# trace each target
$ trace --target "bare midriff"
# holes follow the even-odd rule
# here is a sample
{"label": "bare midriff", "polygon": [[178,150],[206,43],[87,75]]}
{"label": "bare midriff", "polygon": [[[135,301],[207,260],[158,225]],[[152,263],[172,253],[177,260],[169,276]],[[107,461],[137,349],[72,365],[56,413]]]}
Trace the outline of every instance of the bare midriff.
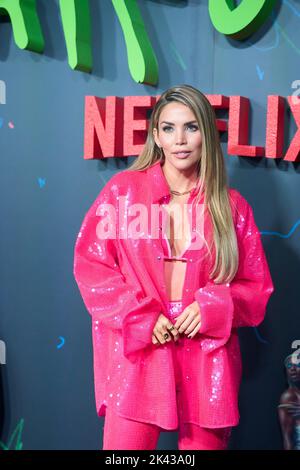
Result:
{"label": "bare midriff", "polygon": [[[169,258],[164,260],[164,269],[167,294],[169,300],[174,301],[181,300],[182,298],[187,263],[184,259],[171,259],[175,257],[181,258],[191,242],[190,228],[188,219],[187,208],[187,201],[189,197],[189,194],[186,195],[172,198],[170,204],[163,206],[169,215],[169,220],[170,229],[168,234],[168,224],[165,232],[163,235],[167,244],[168,250],[164,255]],[[176,206],[176,212],[173,212]],[[176,219],[176,223],[174,223],[174,219]]]}

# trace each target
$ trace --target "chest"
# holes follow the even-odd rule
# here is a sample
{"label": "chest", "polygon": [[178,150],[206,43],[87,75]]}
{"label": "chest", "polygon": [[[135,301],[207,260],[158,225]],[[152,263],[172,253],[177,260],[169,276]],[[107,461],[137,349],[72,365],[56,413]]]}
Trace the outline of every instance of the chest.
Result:
{"label": "chest", "polygon": [[165,237],[168,242],[171,253],[171,256],[180,256],[184,252],[191,242],[191,232],[189,212],[189,208],[187,203],[188,197],[181,198],[177,197],[168,204],[164,206],[165,211],[164,232]]}

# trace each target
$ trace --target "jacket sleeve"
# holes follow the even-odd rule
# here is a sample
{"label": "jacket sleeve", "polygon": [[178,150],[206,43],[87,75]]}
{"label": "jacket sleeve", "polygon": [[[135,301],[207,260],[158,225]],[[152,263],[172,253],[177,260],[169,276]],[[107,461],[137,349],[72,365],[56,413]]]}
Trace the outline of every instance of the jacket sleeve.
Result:
{"label": "jacket sleeve", "polygon": [[274,289],[260,235],[254,219],[252,208],[241,195],[235,224],[239,254],[239,264],[237,273],[231,283],[215,284],[211,281],[195,292],[194,297],[200,306],[201,320],[201,327],[199,331],[203,336],[202,348],[208,352],[226,343],[230,337],[232,328],[247,326],[257,326],[263,321],[268,301]]}
{"label": "jacket sleeve", "polygon": [[[121,330],[124,342],[124,354],[127,358],[131,358],[142,349],[152,344],[152,332],[161,310],[161,303],[154,298],[143,295],[142,290],[132,283],[126,281],[120,269],[118,258],[117,240],[118,226],[117,228],[118,212],[116,208],[116,198],[111,187],[111,179],[102,190],[84,217],[74,248],[74,258],[73,273],[86,308],[93,319],[98,320],[99,326],[102,324],[112,329]],[[103,234],[104,220],[108,220],[108,224],[111,230],[105,238]],[[105,212],[107,218],[102,220]]]}

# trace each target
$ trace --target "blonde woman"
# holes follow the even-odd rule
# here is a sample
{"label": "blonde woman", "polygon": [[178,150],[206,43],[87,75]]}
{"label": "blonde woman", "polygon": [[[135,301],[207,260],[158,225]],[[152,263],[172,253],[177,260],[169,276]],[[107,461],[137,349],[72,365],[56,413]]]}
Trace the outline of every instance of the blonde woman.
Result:
{"label": "blonde woman", "polygon": [[241,376],[241,361],[237,327],[256,326],[262,322],[269,298],[274,289],[260,235],[254,220],[252,208],[240,193],[227,185],[225,168],[214,111],[204,94],[192,86],[180,84],[162,92],[151,114],[146,142],[142,152],[131,167],[114,175],[101,191],[85,216],[75,245],[74,258],[74,275],[86,307],[92,318],[93,332],[95,390],[98,416],[105,416],[103,449],[155,449],[161,431],[178,430],[178,449],[190,449],[221,450],[227,448],[232,427],[239,423],[238,394]]}

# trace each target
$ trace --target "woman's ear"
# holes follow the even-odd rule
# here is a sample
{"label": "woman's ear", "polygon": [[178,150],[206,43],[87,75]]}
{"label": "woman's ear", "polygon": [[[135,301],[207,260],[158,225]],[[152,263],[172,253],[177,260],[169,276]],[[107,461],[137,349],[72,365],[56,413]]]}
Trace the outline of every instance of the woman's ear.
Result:
{"label": "woman's ear", "polygon": [[157,134],[157,129],[155,128],[153,128],[153,137],[155,142],[158,147],[161,147]]}

